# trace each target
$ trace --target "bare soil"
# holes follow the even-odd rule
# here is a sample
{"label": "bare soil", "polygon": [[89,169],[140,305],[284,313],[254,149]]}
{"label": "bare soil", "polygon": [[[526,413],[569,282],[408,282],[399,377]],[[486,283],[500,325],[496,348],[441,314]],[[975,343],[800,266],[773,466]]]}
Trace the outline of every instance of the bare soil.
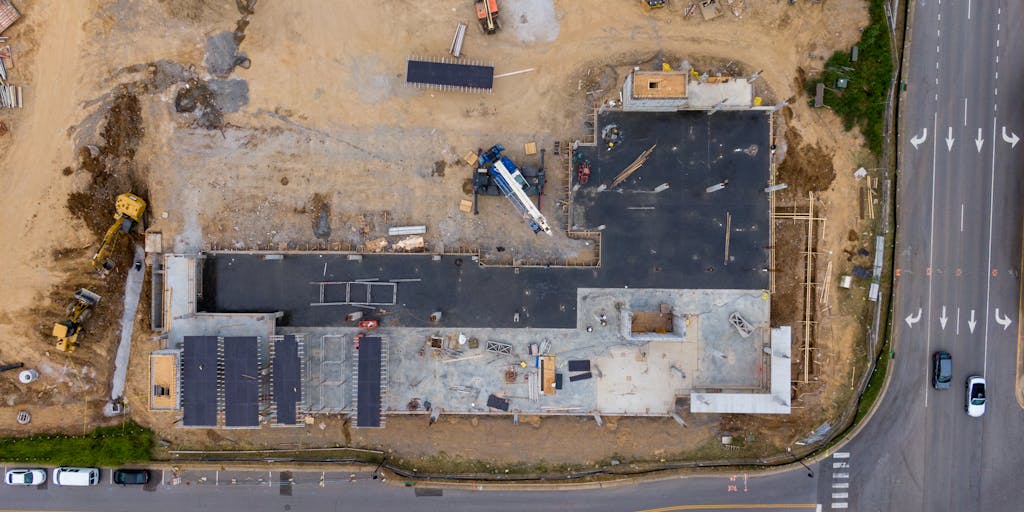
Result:
{"label": "bare soil", "polygon": [[[427,244],[433,250],[478,250],[522,261],[567,261],[590,249],[565,235],[561,203],[566,167],[552,155],[553,142],[582,137],[593,104],[616,97],[620,80],[632,65],[659,69],[662,61],[678,66],[684,59],[703,70],[748,74],[763,69],[756,91],[768,101],[791,100],[775,138],[787,155],[778,173],[792,188],[776,196],[779,206],[799,206],[815,190],[828,227],[818,242],[818,276],[830,258],[834,266],[831,302],[818,308],[817,382],[796,387],[800,408],[789,418],[686,417],[687,431],[669,419],[607,418],[603,428],[588,418],[524,418],[519,427],[504,419],[448,417],[428,429],[425,417],[391,418],[382,431],[351,430],[342,418],[323,418],[323,425],[242,433],[177,429],[177,414],[148,412],[148,352],[158,347],[148,332],[146,298],[140,308],[127,390],[132,415],[178,447],[329,446],[340,444],[388,448],[395,457],[426,465],[471,460],[536,462],[594,464],[617,457],[628,460],[707,456],[718,434],[728,430],[745,440],[739,455],[764,453],[801,437],[823,420],[817,412],[848,392],[849,368],[864,328],[863,288],[842,292],[833,284],[850,265],[841,249],[871,242],[855,207],[859,186],[851,176],[856,166],[877,167],[858,148],[862,142],[827,111],[809,109],[801,83],[834,49],[850,47],[867,18],[863,0],[838,0],[817,4],[749,0],[741,18],[728,14],[710,22],[682,17],[683,1],[652,12],[638,2],[597,8],[590,2],[530,2],[531,12],[508,18],[498,35],[468,34],[464,59],[494,63],[497,74],[532,68],[531,72],[497,79],[493,95],[472,95],[407,88],[402,75],[408,55],[443,56],[455,20],[471,21],[472,11],[465,0],[367,2],[352,0],[322,3],[260,2],[244,26],[237,3],[187,0],[87,1],[26,0],[18,5],[26,16],[7,32],[18,61],[11,80],[27,87],[25,110],[0,113],[11,133],[0,137],[0,167],[4,173],[1,266],[6,272],[0,286],[0,361],[22,361],[44,374],[39,383],[21,387],[14,373],[0,375],[0,433],[85,429],[102,422],[98,412],[109,389],[124,275],[95,280],[88,265],[101,231],[108,226],[116,194],[132,189],[150,201],[149,228],[163,233],[168,249],[284,247],[358,247],[398,224],[428,225]],[[458,200],[470,198],[463,185],[472,168],[462,161],[463,153],[500,141],[517,162],[537,166],[540,158],[526,156],[522,145],[530,141],[547,150],[549,186],[540,206],[557,227],[555,237],[534,237],[499,198],[482,198],[479,217],[458,211]],[[177,112],[174,99],[189,80],[204,79],[204,43],[210,34],[244,28],[242,47],[253,67],[234,71],[249,84],[249,102],[210,131],[194,114]],[[47,332],[76,286],[97,287],[104,297],[80,350],[69,359],[55,354]],[[772,308],[776,323],[794,324],[802,315],[800,275],[780,274]],[[786,261],[799,261],[803,228],[780,226],[777,252]],[[29,428],[13,426],[15,410],[30,409],[35,418]]]}

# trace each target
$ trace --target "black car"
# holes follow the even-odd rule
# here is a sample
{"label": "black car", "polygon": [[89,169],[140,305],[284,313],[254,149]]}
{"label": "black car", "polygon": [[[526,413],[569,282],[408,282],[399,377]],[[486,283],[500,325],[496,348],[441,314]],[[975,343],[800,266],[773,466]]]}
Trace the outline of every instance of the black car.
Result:
{"label": "black car", "polygon": [[120,469],[114,471],[113,476],[114,483],[122,485],[143,485],[149,482],[150,472],[145,469]]}
{"label": "black car", "polygon": [[952,359],[950,353],[943,351],[938,351],[933,356],[932,383],[935,389],[939,390],[950,389],[952,378]]}

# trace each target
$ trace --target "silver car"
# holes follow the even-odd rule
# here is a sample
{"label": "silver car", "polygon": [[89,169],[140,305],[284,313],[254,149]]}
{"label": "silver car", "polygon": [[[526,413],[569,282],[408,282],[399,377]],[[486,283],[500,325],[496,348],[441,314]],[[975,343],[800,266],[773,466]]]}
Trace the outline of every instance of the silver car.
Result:
{"label": "silver car", "polygon": [[972,417],[979,417],[983,415],[985,411],[986,398],[986,382],[984,378],[980,376],[972,376],[967,379],[966,388],[966,401],[965,408],[968,415]]}

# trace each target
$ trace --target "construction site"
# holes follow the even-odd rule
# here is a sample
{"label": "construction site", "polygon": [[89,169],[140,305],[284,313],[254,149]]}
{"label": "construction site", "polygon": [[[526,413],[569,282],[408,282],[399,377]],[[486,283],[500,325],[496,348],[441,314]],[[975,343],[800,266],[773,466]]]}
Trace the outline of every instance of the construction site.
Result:
{"label": "construction site", "polygon": [[[349,446],[392,450],[411,461],[440,454],[460,460],[523,461],[531,456],[516,448],[535,428],[545,432],[542,460],[584,463],[616,456],[632,460],[708,456],[707,445],[729,445],[756,455],[823,436],[851,396],[868,350],[865,329],[878,294],[882,245],[872,231],[878,201],[871,157],[833,114],[812,110],[797,78],[852,41],[866,16],[860,1],[787,6],[770,2],[634,2],[601,12],[559,1],[449,1],[419,5],[312,9],[269,2],[84,2],[70,13],[46,0],[19,5],[19,20],[2,33],[19,59],[5,76],[29,87],[15,94],[20,110],[0,110],[3,169],[30,168],[50,178],[15,178],[7,202],[21,213],[3,228],[8,236],[34,231],[26,245],[4,249],[14,278],[3,286],[11,298],[0,318],[0,361],[15,370],[2,374],[0,427],[6,434],[84,430],[130,418],[155,430],[169,450]],[[86,79],[66,113],[36,112],[57,84],[46,81],[70,62],[43,40],[91,12],[100,12],[74,36],[102,46],[105,64],[76,62],[75,73],[107,73]],[[381,44],[357,28],[343,50],[329,42],[342,26],[369,27],[384,23],[430,28]],[[764,52],[752,50],[781,28],[818,23],[827,28]],[[743,28],[757,35],[747,47],[705,44],[719,35]],[[573,454],[555,445],[580,435],[595,436],[595,446]],[[159,24],[174,38],[142,37],[134,47],[120,44]],[[69,135],[40,147],[39,131],[56,126]],[[67,208],[33,207],[44,187]],[[461,442],[479,428],[485,438]],[[507,440],[489,447],[487,435]]]}

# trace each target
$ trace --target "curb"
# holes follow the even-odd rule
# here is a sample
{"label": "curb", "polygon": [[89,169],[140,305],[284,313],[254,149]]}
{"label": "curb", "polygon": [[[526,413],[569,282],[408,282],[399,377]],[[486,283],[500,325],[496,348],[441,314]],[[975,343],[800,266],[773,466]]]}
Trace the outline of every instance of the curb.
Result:
{"label": "curb", "polygon": [[[1014,385],[1016,400],[1019,406],[1024,410],[1024,377],[1021,376],[1024,374],[1024,327],[1021,323],[1024,319],[1024,279],[1019,286],[1018,307],[1017,357],[1016,360],[1016,371]],[[1024,238],[1022,238],[1021,255],[1021,262],[1019,268],[1024,268]]]}

